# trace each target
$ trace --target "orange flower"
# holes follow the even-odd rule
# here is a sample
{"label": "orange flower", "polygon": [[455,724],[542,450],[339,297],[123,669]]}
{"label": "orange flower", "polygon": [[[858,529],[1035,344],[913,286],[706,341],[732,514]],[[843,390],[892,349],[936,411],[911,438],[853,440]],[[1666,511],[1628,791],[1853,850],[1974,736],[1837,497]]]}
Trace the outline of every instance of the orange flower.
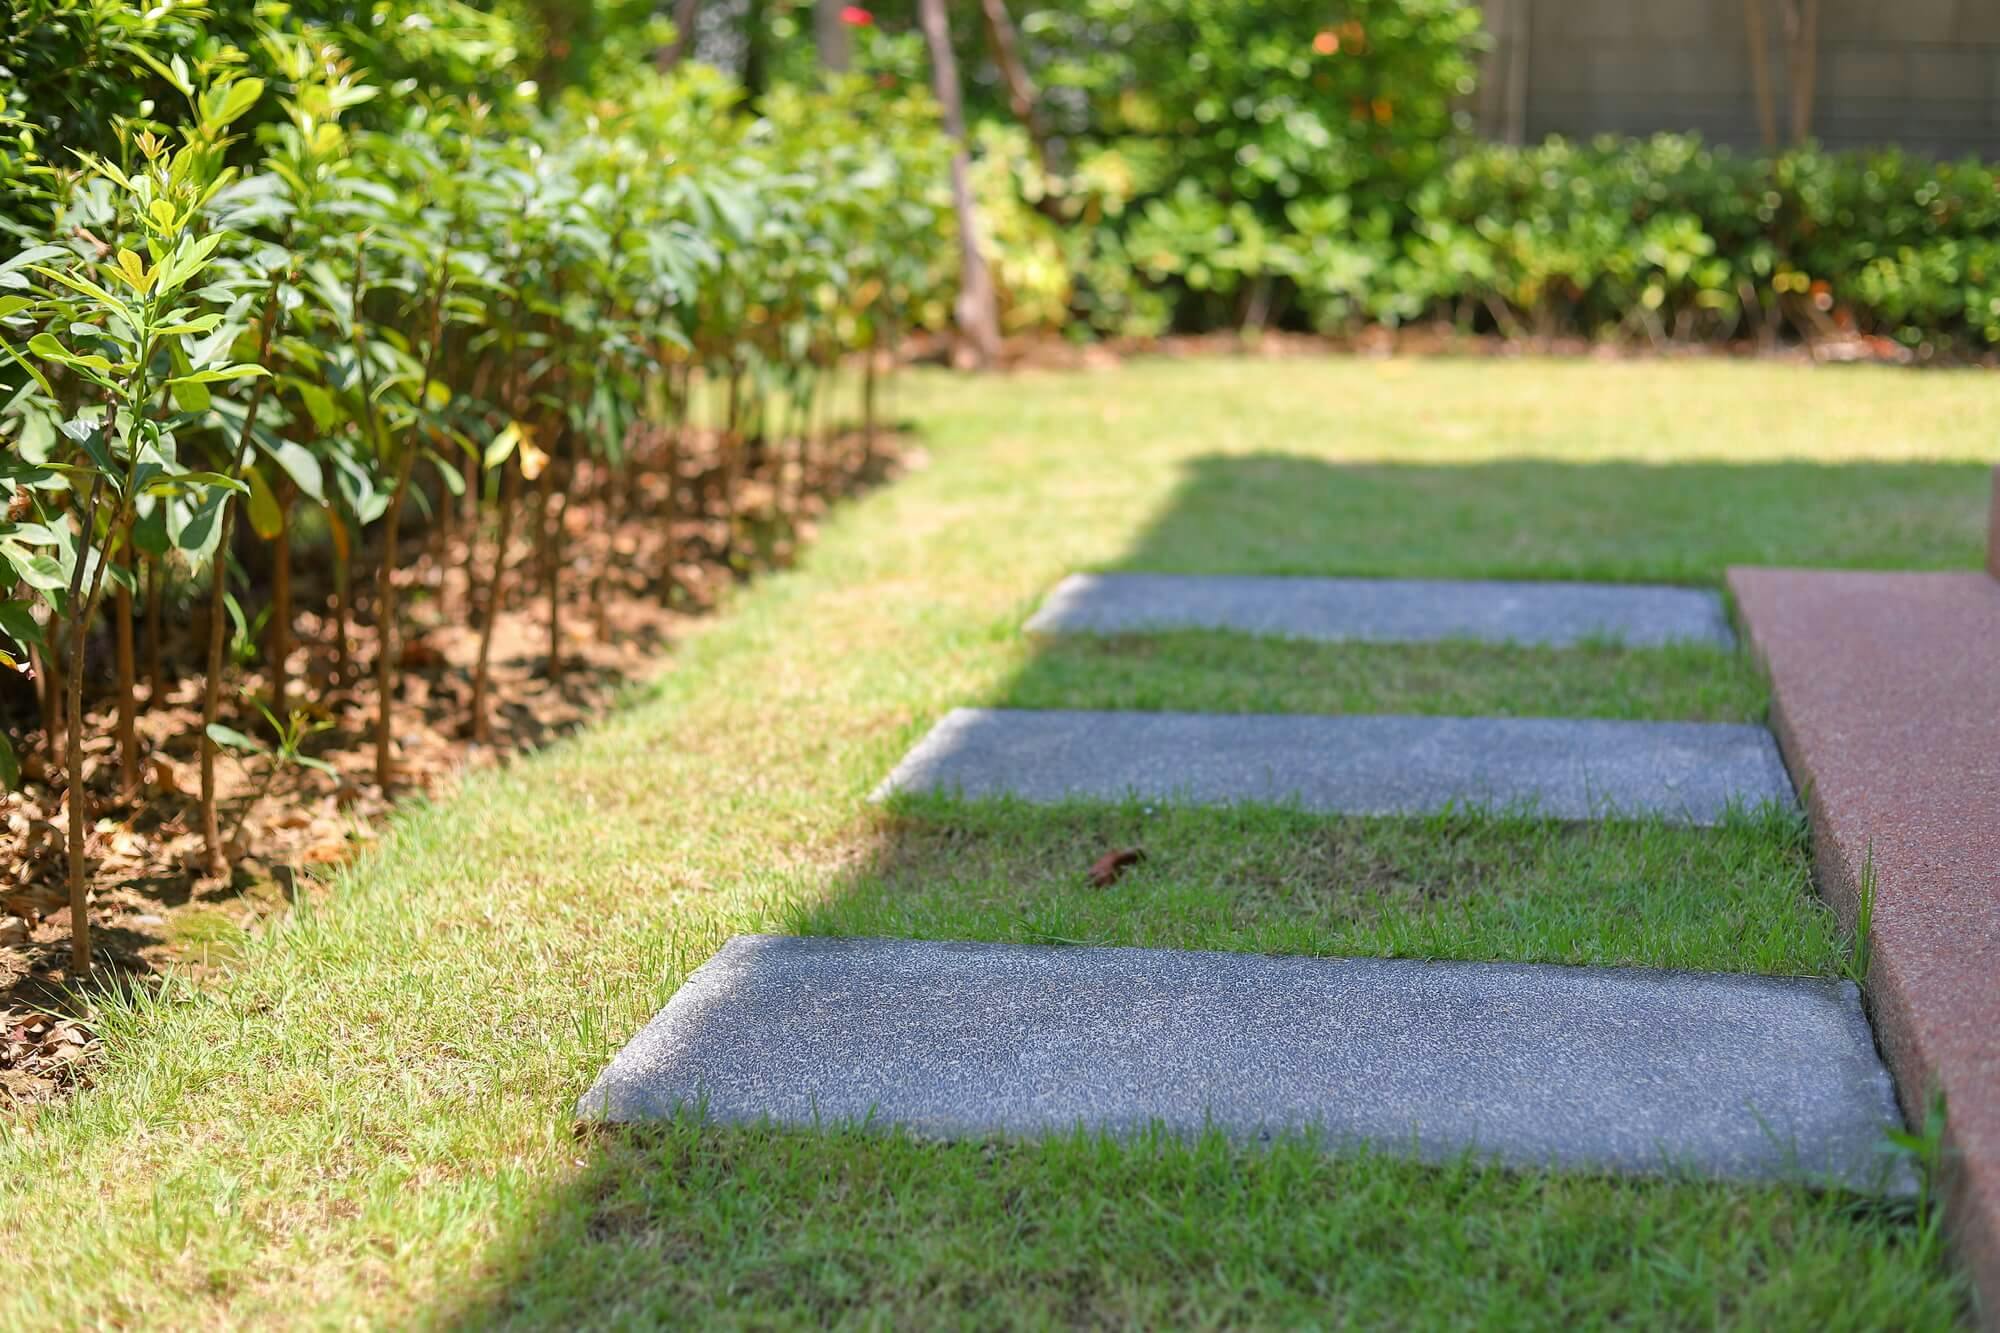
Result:
{"label": "orange flower", "polygon": [[1337,53],[1340,48],[1340,39],[1337,33],[1330,30],[1322,30],[1314,37],[1312,45],[1315,52],[1324,56],[1329,56]]}

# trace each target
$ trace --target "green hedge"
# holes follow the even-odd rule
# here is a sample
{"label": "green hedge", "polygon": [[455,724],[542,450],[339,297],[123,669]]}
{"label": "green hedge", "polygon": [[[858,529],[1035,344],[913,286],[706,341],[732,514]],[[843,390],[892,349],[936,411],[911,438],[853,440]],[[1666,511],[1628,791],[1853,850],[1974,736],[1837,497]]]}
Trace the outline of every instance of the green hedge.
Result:
{"label": "green hedge", "polygon": [[[1249,201],[1185,178],[1150,199],[1109,207],[1086,186],[1061,197],[1070,218],[1039,236],[1002,232],[1002,240],[1056,245],[1068,256],[1069,314],[1098,332],[1142,334],[1267,322],[1337,332],[1362,324],[1444,319],[1481,331],[1642,339],[1800,338],[1850,332],[1890,337],[1920,354],[1978,354],[2000,343],[2000,173],[1982,162],[1940,163],[1902,152],[1830,153],[1810,148],[1771,157],[1734,154],[1688,136],[1660,135],[1647,139],[1603,138],[1587,145],[1555,140],[1531,148],[1466,144],[1396,200],[1360,207],[1346,191],[1298,196],[1275,219]],[[991,145],[1021,181],[1031,175],[1016,139],[995,134]],[[1038,304],[1016,294],[1016,308],[1048,308]]]}

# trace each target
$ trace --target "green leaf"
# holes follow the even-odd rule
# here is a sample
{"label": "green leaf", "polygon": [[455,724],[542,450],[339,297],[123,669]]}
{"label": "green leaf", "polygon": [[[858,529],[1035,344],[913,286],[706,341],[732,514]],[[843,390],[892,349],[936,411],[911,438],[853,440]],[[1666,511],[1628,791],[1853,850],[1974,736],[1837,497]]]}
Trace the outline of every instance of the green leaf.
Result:
{"label": "green leaf", "polygon": [[20,762],[12,744],[4,734],[0,734],[0,787],[10,791],[17,788],[20,780]]}
{"label": "green leaf", "polygon": [[39,265],[33,265],[33,271],[89,296],[122,313],[128,311],[125,302],[104,288],[74,273],[60,271]]}
{"label": "green leaf", "polygon": [[144,487],[144,493],[151,495],[171,495],[198,488],[235,494],[246,494],[249,489],[243,482],[219,473],[199,471],[193,471],[157,477]]}
{"label": "green leaf", "polygon": [[208,313],[186,322],[161,328],[155,331],[160,336],[208,333],[221,322],[222,316],[218,313]]}
{"label": "green leaf", "polygon": [[510,421],[486,446],[483,457],[483,468],[490,469],[503,463],[512,453],[521,438],[521,428],[518,422]]}
{"label": "green leaf", "polygon": [[176,377],[168,381],[169,385],[185,383],[200,384],[267,376],[271,373],[263,366],[253,363],[239,363],[221,368],[196,371],[189,375]]}
{"label": "green leaf", "polygon": [[254,438],[261,451],[282,469],[303,494],[316,502],[324,503],[323,474],[319,460],[310,450],[294,441],[271,437],[259,429]]}
{"label": "green leaf", "polygon": [[32,298],[15,295],[0,296],[0,318],[7,318],[24,309],[30,308],[36,303]]}
{"label": "green leaf", "polygon": [[168,503],[155,499],[141,510],[132,527],[134,546],[140,551],[155,558],[164,556],[171,548],[167,519]]}
{"label": "green leaf", "polygon": [[192,562],[198,564],[206,560],[219,537],[220,517],[230,497],[228,492],[218,488],[210,488],[191,506],[175,505],[169,515],[169,534],[174,547],[187,554]]}
{"label": "green leaf", "polygon": [[250,110],[262,96],[265,86],[263,80],[252,77],[239,79],[227,85],[225,94],[211,122],[212,127],[219,128],[228,125]]}
{"label": "green leaf", "polygon": [[466,486],[461,472],[444,457],[435,451],[427,449],[423,452],[433,463],[437,469],[442,485],[455,497],[463,496]]}
{"label": "green leaf", "polygon": [[[193,97],[193,88],[182,73],[164,64],[145,50],[142,45],[134,43],[122,48],[150,67],[170,85],[185,96]],[[183,64],[177,60],[176,65]]]}
{"label": "green leaf", "polygon": [[93,354],[80,355],[71,352],[52,335],[45,331],[32,336],[28,344],[29,349],[46,360],[107,372],[111,371],[111,362],[102,356]]}
{"label": "green leaf", "polygon": [[263,540],[274,540],[284,531],[284,516],[277,498],[260,470],[251,465],[245,472],[249,485],[249,495],[246,508],[253,529]]}
{"label": "green leaf", "polygon": [[205,385],[184,380],[171,380],[168,386],[175,405],[183,413],[197,414],[209,411],[213,406],[213,396]]}
{"label": "green leaf", "polygon": [[162,297],[176,290],[188,279],[196,274],[224,238],[222,233],[216,232],[197,238],[183,236],[174,252],[161,268],[157,282],[157,291]]}
{"label": "green leaf", "polygon": [[0,274],[36,264],[49,259],[58,259],[70,256],[71,252],[59,246],[48,245],[32,246],[16,254],[0,264]]}
{"label": "green leaf", "polygon": [[258,754],[267,753],[267,747],[254,739],[235,729],[219,723],[210,723],[203,729],[209,739],[221,747]]}
{"label": "green leaf", "polygon": [[23,582],[40,591],[66,591],[67,583],[61,565],[48,555],[30,551],[12,542],[0,543],[0,554],[5,554],[13,563],[16,576]]}
{"label": "green leaf", "polygon": [[48,398],[54,400],[57,396],[50,383],[38,367],[24,357],[4,339],[0,339],[0,351],[4,353],[30,375]]}
{"label": "green leaf", "polygon": [[42,629],[32,616],[29,603],[24,601],[0,601],[0,628],[19,643],[41,646],[44,642]]}

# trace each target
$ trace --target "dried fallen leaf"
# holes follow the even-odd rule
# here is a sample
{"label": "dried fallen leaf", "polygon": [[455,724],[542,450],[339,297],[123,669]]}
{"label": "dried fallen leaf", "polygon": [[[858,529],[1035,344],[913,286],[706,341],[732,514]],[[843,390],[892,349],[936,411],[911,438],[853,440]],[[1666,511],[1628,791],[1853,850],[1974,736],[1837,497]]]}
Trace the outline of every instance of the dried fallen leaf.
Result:
{"label": "dried fallen leaf", "polygon": [[167,761],[156,759],[149,766],[146,775],[146,785],[154,794],[163,796],[179,794],[182,790],[175,766]]}
{"label": "dried fallen leaf", "polygon": [[1092,886],[1099,888],[1111,887],[1118,880],[1126,869],[1145,860],[1145,852],[1138,848],[1112,850],[1100,858],[1091,866],[1088,877]]}
{"label": "dried fallen leaf", "polygon": [[409,669],[424,669],[446,665],[447,657],[435,641],[425,636],[414,636],[405,640],[400,646],[399,661],[402,668]]}

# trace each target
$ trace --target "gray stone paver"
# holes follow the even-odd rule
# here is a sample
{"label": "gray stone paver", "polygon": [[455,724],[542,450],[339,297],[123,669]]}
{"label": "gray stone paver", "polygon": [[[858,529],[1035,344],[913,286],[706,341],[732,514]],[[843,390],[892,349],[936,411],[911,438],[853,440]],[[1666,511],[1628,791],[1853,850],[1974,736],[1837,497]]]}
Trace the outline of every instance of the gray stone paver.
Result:
{"label": "gray stone paver", "polygon": [[1366,815],[1417,815],[1459,806],[1524,811],[1562,820],[1655,815],[1680,824],[1713,825],[1731,806],[1794,805],[1794,794],[1773,740],[1764,728],[1751,725],[1546,718],[1272,715],[957,709],[941,721],[876,790],[878,798],[901,792],[934,792],[975,798],[1009,795],[1044,804],[1070,799],[1187,801],[1195,804],[1294,803],[1312,812]]}
{"label": "gray stone paver", "polygon": [[812,1126],[864,1121],[949,1137],[1062,1133],[1081,1125],[1120,1133],[1156,1123],[1187,1133],[1211,1124],[1241,1139],[1311,1129],[1333,1148],[1361,1141],[1435,1161],[1470,1150],[1511,1164],[1759,1179],[1796,1176],[1861,1189],[1906,1189],[1910,1180],[1880,1151],[1885,1131],[1902,1123],[1853,985],[1842,981],[1505,964],[1309,958],[1156,950],[746,936],[730,940],[611,1063],[580,1102],[580,1115],[639,1121],[699,1103],[712,1120]]}
{"label": "gray stone paver", "polygon": [[1025,627],[1041,633],[1122,633],[1199,628],[1325,641],[1418,642],[1457,639],[1563,646],[1591,639],[1615,640],[1634,647],[1688,641],[1728,648],[1735,642],[1721,597],[1712,591],[1658,585],[1149,574],[1076,574],[1064,579]]}

